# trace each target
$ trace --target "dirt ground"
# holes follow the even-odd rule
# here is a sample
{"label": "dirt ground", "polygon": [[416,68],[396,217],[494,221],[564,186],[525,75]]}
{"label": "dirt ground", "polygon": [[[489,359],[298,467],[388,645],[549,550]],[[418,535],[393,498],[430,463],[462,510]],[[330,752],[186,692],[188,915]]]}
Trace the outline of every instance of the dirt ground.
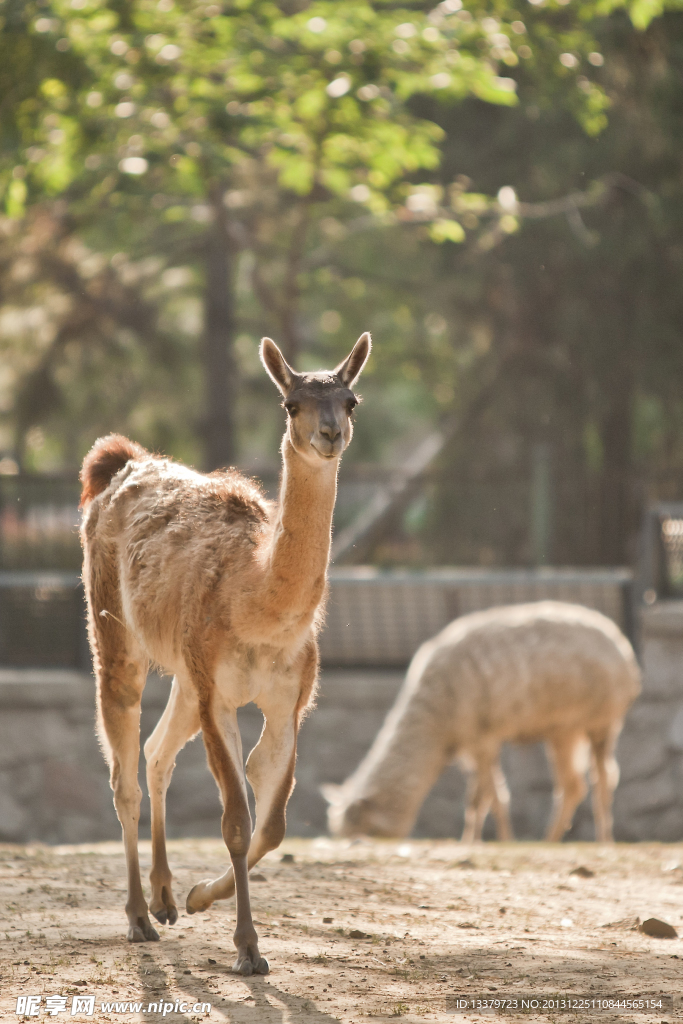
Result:
{"label": "dirt ground", "polygon": [[[123,850],[117,843],[64,847],[0,845],[1,1018],[16,1021],[17,997],[40,996],[33,1019],[119,1021],[228,1021],[232,1024],[358,1024],[365,1021],[491,1021],[491,1014],[465,1000],[518,1000],[506,1015],[510,1020],[667,1022],[683,1018],[683,947],[679,939],[655,939],[633,929],[635,919],[661,918],[683,931],[683,846],[490,844],[468,847],[452,842],[342,842],[289,840],[257,866],[251,889],[261,951],[270,961],[271,975],[246,979],[232,975],[234,906],[231,900],[190,918],[183,911],[175,927],[160,927],[161,942],[132,945],[125,942],[125,882]],[[221,842],[187,839],[168,844],[179,904],[195,881],[221,873],[227,856]],[[578,1008],[570,1015],[547,1007],[547,997],[569,994],[587,1000],[641,997],[655,1001],[648,1011]],[[74,996],[95,996],[94,1011],[72,1014]],[[149,871],[150,844],[141,843],[143,873]],[[522,1010],[522,997],[542,1001]],[[122,1005],[130,1001],[142,1002],[138,1011]],[[659,996],[674,996],[673,1007]]]}

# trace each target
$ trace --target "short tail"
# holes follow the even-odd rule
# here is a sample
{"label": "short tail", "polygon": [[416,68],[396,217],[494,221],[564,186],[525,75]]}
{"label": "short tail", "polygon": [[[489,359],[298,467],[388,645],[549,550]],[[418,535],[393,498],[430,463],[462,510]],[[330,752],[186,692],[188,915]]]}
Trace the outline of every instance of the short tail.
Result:
{"label": "short tail", "polygon": [[106,489],[114,476],[118,472],[131,460],[149,458],[150,453],[141,446],[118,434],[110,434],[97,440],[84,460],[80,475],[82,486],[80,506],[84,506]]}

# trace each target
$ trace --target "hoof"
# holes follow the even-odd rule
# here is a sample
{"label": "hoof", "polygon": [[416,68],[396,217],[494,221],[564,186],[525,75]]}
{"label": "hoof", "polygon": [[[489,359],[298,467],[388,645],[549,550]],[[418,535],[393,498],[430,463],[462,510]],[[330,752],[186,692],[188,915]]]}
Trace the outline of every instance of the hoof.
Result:
{"label": "hoof", "polygon": [[127,941],[132,942],[159,941],[159,935],[149,921],[138,917],[137,924],[131,925],[127,934]]}
{"label": "hoof", "polygon": [[232,972],[244,976],[251,976],[252,974],[265,975],[269,974],[269,964],[265,958],[260,958],[255,965],[248,957],[242,959],[238,958],[232,968]]}
{"label": "hoof", "polygon": [[176,907],[172,905],[168,907],[162,906],[159,910],[155,910],[150,907],[150,911],[158,922],[163,925],[167,924],[171,925],[175,924],[178,918],[178,912]]}
{"label": "hoof", "polygon": [[205,889],[209,883],[205,882],[199,882],[190,891],[186,900],[186,910],[188,914],[193,914],[197,912],[205,912],[212,904],[214,900],[201,898],[200,891]]}

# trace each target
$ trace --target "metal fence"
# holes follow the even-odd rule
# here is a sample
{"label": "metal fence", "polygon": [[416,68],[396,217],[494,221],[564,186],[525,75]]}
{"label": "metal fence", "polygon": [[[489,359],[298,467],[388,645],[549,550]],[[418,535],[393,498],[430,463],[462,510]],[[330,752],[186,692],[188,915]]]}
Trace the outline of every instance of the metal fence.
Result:
{"label": "metal fence", "polygon": [[81,552],[78,534],[79,517],[79,484],[74,477],[22,475],[0,476],[0,665],[16,667],[56,667],[87,669],[90,663],[85,627],[85,606],[80,576]]}
{"label": "metal fence", "polygon": [[0,571],[36,570],[80,570],[81,556],[78,528],[80,517],[78,506],[80,489],[77,480],[72,477],[21,475],[0,477]]}
{"label": "metal fence", "polygon": [[90,658],[86,634],[84,593],[79,575],[75,573],[22,571],[24,572],[0,572],[0,666],[17,667],[56,667],[89,670]]}
{"label": "metal fence", "polygon": [[404,666],[423,642],[437,633],[457,616],[495,606],[550,599],[581,604],[603,612],[633,638],[632,573],[626,569],[580,569],[500,570],[445,568],[416,573],[379,571],[370,566],[331,572],[330,593],[325,626],[320,639],[322,661],[329,665],[366,666]]}
{"label": "metal fence", "polygon": [[645,514],[642,535],[639,595],[648,604],[652,604],[655,600],[683,598],[683,502],[661,502],[650,507]]}
{"label": "metal fence", "polygon": [[[326,627],[321,637],[321,653],[325,664],[404,666],[419,645],[458,615],[496,605],[549,598],[578,602],[605,612],[633,637],[633,598],[683,597],[683,504],[656,505],[645,517],[643,576],[634,584],[628,569],[435,569],[420,573],[382,572],[368,567],[333,571]],[[86,667],[90,665],[85,638],[83,594],[79,579],[81,556],[78,534],[78,485],[74,478],[16,476],[0,478],[0,665]],[[371,480],[352,481],[345,510],[366,499]]]}
{"label": "metal fence", "polygon": [[[368,566],[331,573],[326,624],[320,639],[322,662],[329,666],[403,667],[421,644],[459,615],[497,605],[548,599],[569,601],[601,610],[633,637],[632,576],[628,570],[472,570],[451,568],[420,573],[381,572]],[[0,573],[0,665],[22,667],[64,667],[90,669],[90,660],[85,631],[85,612],[82,587],[76,573]]]}

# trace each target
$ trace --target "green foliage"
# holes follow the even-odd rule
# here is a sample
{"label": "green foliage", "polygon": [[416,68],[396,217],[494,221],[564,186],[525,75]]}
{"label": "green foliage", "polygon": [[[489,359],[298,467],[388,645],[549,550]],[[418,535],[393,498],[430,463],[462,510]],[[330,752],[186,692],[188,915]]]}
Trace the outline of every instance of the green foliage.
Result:
{"label": "green foliage", "polygon": [[[578,131],[561,109],[538,111],[520,86],[520,106],[510,113],[465,105],[455,117],[442,120],[450,144],[441,170],[446,182],[457,168],[490,195],[513,183],[524,219],[524,201],[535,203],[535,219],[522,220],[522,230],[481,249],[476,264],[466,250],[444,246],[442,281],[455,282],[437,305],[463,358],[455,394],[488,397],[477,420],[443,460],[443,474],[423,536],[435,560],[523,563],[531,558],[528,529],[529,487],[534,445],[549,445],[555,502],[552,558],[556,563],[615,564],[632,561],[642,502],[680,497],[683,460],[681,380],[683,357],[678,330],[683,317],[680,288],[683,142],[675,128],[683,69],[683,14],[666,14],[642,35],[618,12],[596,28],[596,41],[604,58],[600,79],[611,100],[608,126],[595,141]],[[547,199],[549,215],[556,198],[583,195],[587,206],[558,205],[554,216],[540,214]]]}
{"label": "green foliage", "polygon": [[117,186],[124,192],[136,186],[121,176],[145,176],[145,186],[198,195],[211,176],[226,176],[237,160],[258,156],[275,169],[281,186],[303,195],[317,185],[344,196],[354,183],[365,182],[376,201],[405,173],[438,164],[439,129],[409,114],[406,104],[413,95],[437,92],[446,102],[473,92],[492,102],[514,103],[513,81],[499,78],[477,52],[478,26],[451,17],[390,11],[364,1],[339,5],[323,1],[288,16],[275,3],[255,2],[206,8],[188,3],[160,6],[151,0],[140,0],[122,7],[87,3],[75,10],[68,0],[55,0],[26,18],[34,51],[42,53],[49,42],[63,53],[62,76],[43,79],[24,105],[14,128],[24,146],[63,152],[59,167],[46,179],[36,159],[28,158],[27,181],[37,197],[44,187],[65,189],[71,181],[88,185],[73,157],[75,140],[86,170],[117,174]]}
{"label": "green foliage", "polygon": [[[197,343],[201,322],[193,312],[193,295],[203,288],[204,320],[210,321],[209,252],[220,237],[249,280],[239,293],[235,326],[225,321],[224,347],[241,331],[252,339],[265,329],[277,335],[293,359],[300,348],[326,348],[314,340],[317,304],[316,265],[336,262],[339,238],[315,228],[325,222],[364,236],[371,223],[386,227],[396,214],[421,232],[433,213],[410,210],[422,193],[409,180],[437,172],[445,137],[435,114],[469,95],[504,106],[516,103],[515,80],[526,36],[513,27],[516,14],[505,3],[464,11],[456,0],[422,11],[359,0],[341,6],[326,0],[295,10],[261,0],[203,5],[185,0],[4,2],[0,50],[0,190],[7,218],[1,265],[25,267],[6,288],[5,303],[31,306],[38,296],[48,314],[42,335],[54,339],[46,348],[23,327],[6,335],[16,399],[5,398],[5,423],[13,425],[19,454],[32,427],[75,419],[62,446],[63,457],[75,462],[82,437],[108,418],[110,427],[133,428],[146,443],[185,448],[198,402],[197,380],[179,387],[187,402],[173,438],[172,413],[143,414],[150,369],[130,353],[178,352],[202,354],[206,389],[218,371]],[[118,376],[117,352],[129,352],[136,383],[108,391],[118,402],[96,401],[85,407],[75,399],[79,386],[98,394],[90,368],[100,359]],[[20,400],[22,374],[38,371],[63,397],[55,404]],[[433,236],[454,241],[465,235],[456,207],[446,205]],[[163,273],[192,267],[191,285],[179,293],[163,285]],[[582,91],[561,81],[559,64],[551,72],[576,110],[585,107]],[[334,354],[342,349],[344,331],[361,317],[335,314],[343,329],[328,335]],[[50,241],[43,259],[17,257],[28,246],[40,249],[45,231]],[[533,15],[554,40],[556,10]],[[399,381],[415,381],[415,360],[400,359]],[[145,338],[125,304],[145,308]],[[264,384],[247,376],[247,386],[260,396]],[[100,298],[111,287],[124,306]],[[427,117],[418,112],[428,96],[434,104]],[[138,417],[133,422],[129,395],[136,395]],[[261,434],[244,411],[250,437]],[[407,346],[411,332],[401,328],[398,335]],[[88,315],[71,315],[79,305]]]}
{"label": "green foliage", "polygon": [[[362,386],[367,398],[350,459],[401,458],[401,434],[427,429],[443,413],[463,413],[505,361],[512,337],[534,366],[581,367],[577,412],[567,413],[560,369],[536,388],[521,356],[481,451],[501,432],[529,439],[531,410],[553,417],[555,394],[569,446],[594,468],[610,464],[610,449],[604,438],[611,369],[623,354],[602,311],[612,272],[634,285],[635,266],[647,282],[646,318],[674,350],[674,305],[651,271],[680,225],[674,180],[634,151],[644,136],[663,164],[679,167],[673,54],[661,46],[655,20],[641,49],[641,29],[665,7],[646,2],[544,3],[516,7],[504,0],[401,7],[367,0],[320,0],[301,9],[259,0],[201,4],[185,0],[55,0],[39,3],[4,0],[0,52],[0,189],[5,216],[0,243],[4,324],[0,339],[7,375],[0,380],[1,447],[12,447],[34,468],[75,463],[97,430],[128,429],[143,442],[198,461],[209,367],[205,343],[211,246],[220,238],[229,255],[226,288],[235,292],[226,336],[241,384],[234,391],[241,454],[255,458],[272,449],[282,423],[255,355],[259,334],[272,333],[302,366],[339,359],[357,334],[370,327],[379,342]],[[597,184],[611,197],[569,224],[567,218],[527,220],[518,207],[579,191],[618,169],[648,186],[624,213],[607,185]],[[673,398],[638,405],[638,451],[664,449]],[[641,68],[667,67],[666,85],[634,82],[631,48]],[[520,311],[513,331],[503,312],[507,302]]]}
{"label": "green foliage", "polygon": [[438,243],[448,241],[459,243],[464,241],[466,236],[465,230],[457,220],[437,219],[431,224],[429,232],[431,239]]}
{"label": "green foliage", "polygon": [[595,3],[586,4],[588,16],[603,15],[608,15],[621,8],[627,11],[634,26],[641,31],[647,29],[652,20],[668,11],[675,12],[683,9],[683,3],[679,0],[598,0]]}

